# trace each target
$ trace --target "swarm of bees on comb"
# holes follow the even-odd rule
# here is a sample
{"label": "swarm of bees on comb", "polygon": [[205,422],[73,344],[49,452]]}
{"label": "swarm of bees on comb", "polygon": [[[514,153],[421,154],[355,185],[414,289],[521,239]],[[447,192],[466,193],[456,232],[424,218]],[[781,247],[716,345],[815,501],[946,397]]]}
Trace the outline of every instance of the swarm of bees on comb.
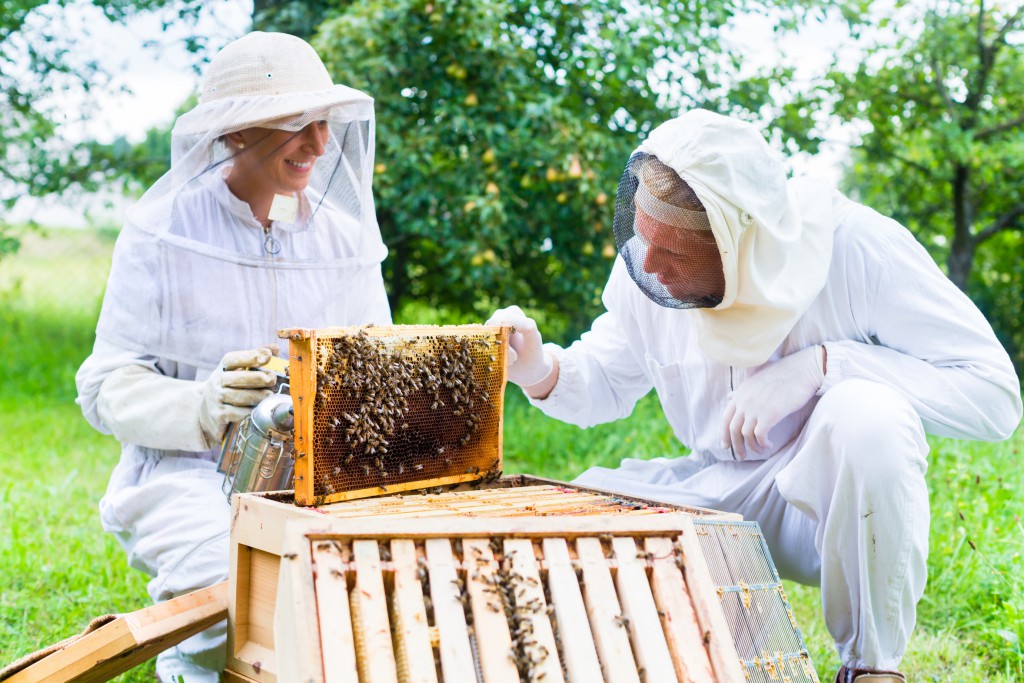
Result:
{"label": "swarm of bees on comb", "polygon": [[500,396],[504,381],[503,354],[495,334],[408,333],[382,334],[381,330],[400,328],[361,328],[353,332],[316,338],[313,434],[315,486],[319,497],[326,498],[339,491],[373,488],[383,494],[399,482],[457,477],[495,481],[500,475]]}

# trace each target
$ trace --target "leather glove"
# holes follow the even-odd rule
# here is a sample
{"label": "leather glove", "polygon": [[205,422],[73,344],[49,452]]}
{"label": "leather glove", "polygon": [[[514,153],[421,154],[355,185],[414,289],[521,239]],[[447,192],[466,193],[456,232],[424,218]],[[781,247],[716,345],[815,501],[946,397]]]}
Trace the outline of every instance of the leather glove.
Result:
{"label": "leather glove", "polygon": [[119,441],[155,449],[200,452],[209,450],[221,442],[227,423],[242,419],[256,403],[269,394],[276,381],[274,373],[264,370],[238,370],[268,362],[273,347],[226,354],[216,371],[204,382],[168,377],[144,365],[127,365],[111,372],[103,382],[97,396],[97,412],[101,422]]}
{"label": "leather glove", "polygon": [[508,358],[508,380],[522,387],[528,387],[539,383],[548,378],[554,369],[552,358],[543,350],[543,342],[535,321],[527,316],[518,306],[512,306],[495,311],[487,322],[486,325],[513,325],[516,331],[510,336]]}
{"label": "leather glove", "polygon": [[262,347],[257,349],[229,352],[222,359],[217,368],[203,383],[199,408],[199,421],[204,434],[211,443],[217,443],[221,441],[228,425],[241,420],[250,413],[253,407],[272,393],[277,377],[273,371],[259,369],[259,366],[265,365],[276,352],[276,347]]}
{"label": "leather glove", "polygon": [[823,349],[820,344],[790,354],[765,367],[749,378],[731,394],[725,411],[723,439],[725,447],[732,447],[738,459],[745,460],[748,450],[759,450],[774,447],[768,438],[769,432],[782,420],[808,403],[821,387],[824,380],[823,361]]}

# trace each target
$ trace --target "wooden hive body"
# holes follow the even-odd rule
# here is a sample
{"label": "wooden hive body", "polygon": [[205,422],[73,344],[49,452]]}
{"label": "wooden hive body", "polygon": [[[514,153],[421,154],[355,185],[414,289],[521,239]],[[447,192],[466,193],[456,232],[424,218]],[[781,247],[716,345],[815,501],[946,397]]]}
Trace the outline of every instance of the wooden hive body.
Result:
{"label": "wooden hive body", "polygon": [[[419,493],[341,502],[319,508],[299,508],[273,494],[247,494],[234,497],[229,605],[228,679],[269,683],[293,678],[281,676],[296,648],[291,634],[320,621],[317,592],[296,607],[291,606],[297,584],[285,584],[283,575],[297,567],[288,544],[309,544],[311,576],[298,580],[308,589],[333,571],[344,573],[346,595],[350,595],[361,567],[350,541],[356,527],[391,555],[375,569],[384,588],[395,667],[404,662],[398,635],[420,621],[396,617],[396,605],[408,603],[407,581],[396,563],[414,556],[417,571],[427,556],[426,538],[446,538],[452,553],[452,570],[466,588],[467,601],[473,602],[472,577],[476,555],[466,556],[465,541],[475,528],[483,528],[488,545],[501,528],[513,529],[500,542],[499,561],[507,542],[520,545],[524,539],[536,549],[534,563],[549,596],[555,583],[563,593],[570,582],[590,606],[587,618],[643,608],[649,594],[661,611],[666,600],[675,615],[689,603],[694,615],[705,614],[702,621],[641,619],[629,628],[661,630],[672,657],[675,678],[650,678],[632,639],[633,675],[647,681],[682,680],[818,681],[756,523],[742,522],[740,516],[696,508],[681,508],[520,475],[479,487],[466,486],[438,493]],[[696,674],[702,667],[691,663],[686,678],[680,678],[680,652],[688,651],[693,662],[692,630],[697,627],[707,662],[721,661],[712,678]],[[545,537],[564,540],[571,575],[552,567],[553,555],[544,552]],[[307,529],[337,534],[340,545],[322,549],[319,565]],[[633,541],[637,563],[620,571],[619,557],[629,555],[620,536]],[[394,550],[390,541],[403,538],[398,530],[420,533],[419,540]],[[612,576],[612,582],[586,579],[587,562],[606,569],[588,569]],[[592,542],[584,542],[582,556],[577,538],[585,531],[598,540],[605,559],[599,557]],[[587,592],[576,579],[577,568],[593,592],[604,583],[603,593]],[[440,628],[432,632],[431,647],[441,654]],[[675,564],[680,547],[688,570],[684,576]],[[571,618],[568,603],[562,603],[563,620]],[[669,541],[667,548],[655,553],[662,538]],[[533,541],[526,529],[537,522],[544,528],[533,528]],[[431,597],[434,610],[446,608]],[[567,672],[569,659],[557,659]],[[322,649],[325,657],[333,650],[333,644]],[[742,679],[728,678],[739,670]],[[430,591],[441,585],[431,580]],[[461,555],[455,548],[461,537]]]}
{"label": "wooden hive body", "polygon": [[280,643],[282,681],[482,681],[486,683],[516,683],[520,681],[696,681],[742,683],[744,674],[707,567],[703,562],[691,516],[679,514],[643,516],[473,519],[333,520],[296,522],[289,530],[279,582],[279,609],[275,631]]}

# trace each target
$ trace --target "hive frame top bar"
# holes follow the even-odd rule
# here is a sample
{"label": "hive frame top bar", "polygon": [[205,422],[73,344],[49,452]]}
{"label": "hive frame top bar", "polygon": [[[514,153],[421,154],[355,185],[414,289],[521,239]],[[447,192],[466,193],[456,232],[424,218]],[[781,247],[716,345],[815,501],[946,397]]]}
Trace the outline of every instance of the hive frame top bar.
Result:
{"label": "hive frame top bar", "polygon": [[501,517],[455,517],[390,519],[373,517],[338,519],[327,517],[320,519],[296,519],[287,521],[285,537],[289,539],[303,537],[313,540],[335,537],[366,539],[381,539],[450,537],[454,534],[463,537],[535,537],[556,536],[561,537],[619,535],[648,536],[675,536],[692,527],[693,516],[682,512],[647,516],[594,516],[578,517],[564,516],[519,518]]}
{"label": "hive frame top bar", "polygon": [[397,325],[379,326],[371,324],[363,326],[329,327],[323,328],[286,328],[278,330],[278,338],[297,340],[318,337],[325,337],[357,333],[361,330],[371,336],[384,336],[388,334],[399,333],[412,335],[437,333],[441,330],[468,334],[490,332],[502,328],[512,331],[510,326],[491,326],[479,324],[449,325]]}

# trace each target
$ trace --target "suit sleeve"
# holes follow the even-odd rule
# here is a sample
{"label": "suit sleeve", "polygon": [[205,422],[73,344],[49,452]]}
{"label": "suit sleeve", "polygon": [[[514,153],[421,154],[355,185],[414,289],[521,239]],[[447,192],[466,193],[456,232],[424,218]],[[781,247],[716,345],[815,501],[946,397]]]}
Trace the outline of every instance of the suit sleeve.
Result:
{"label": "suit sleeve", "polygon": [[545,346],[559,360],[559,379],[551,394],[544,400],[530,399],[532,403],[552,417],[585,428],[626,417],[632,412],[636,402],[653,388],[641,358],[637,356],[638,342],[632,336],[636,334],[637,326],[630,301],[632,283],[621,259],[617,259],[602,298],[606,311],[595,320],[590,330],[565,350],[551,343]]}
{"label": "suit sleeve", "polygon": [[987,321],[971,300],[946,277],[908,231],[892,221],[866,209],[860,216],[867,223],[860,228],[877,230],[883,237],[866,246],[848,272],[862,274],[864,323],[872,343],[849,340],[827,341],[828,365],[823,391],[848,378],[862,378],[885,384],[901,392],[917,410],[927,432],[942,436],[996,441],[1008,438],[1020,423],[1022,411],[1020,384],[1008,355]]}

